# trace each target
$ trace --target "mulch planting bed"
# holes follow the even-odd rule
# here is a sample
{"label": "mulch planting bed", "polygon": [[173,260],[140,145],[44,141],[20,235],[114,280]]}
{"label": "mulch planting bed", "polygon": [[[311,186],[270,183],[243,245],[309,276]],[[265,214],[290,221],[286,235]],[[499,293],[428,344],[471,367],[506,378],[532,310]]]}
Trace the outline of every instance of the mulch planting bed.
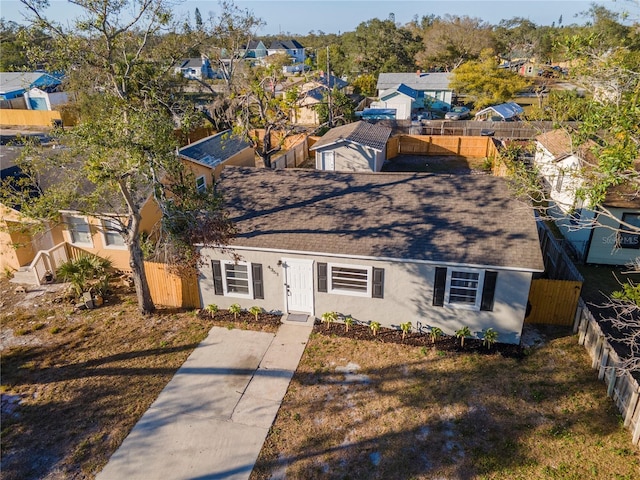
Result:
{"label": "mulch planting bed", "polygon": [[471,338],[465,338],[463,347],[459,338],[452,336],[442,336],[434,342],[428,334],[419,332],[407,333],[403,339],[402,330],[382,327],[375,336],[368,325],[358,324],[351,325],[347,331],[345,325],[341,323],[324,324],[318,321],[314,326],[314,332],[322,335],[333,336],[384,343],[404,344],[408,346],[429,348],[440,351],[464,353],[476,353],[486,355],[499,355],[509,358],[524,358],[525,350],[522,346],[497,342],[489,348],[483,344],[482,340]]}

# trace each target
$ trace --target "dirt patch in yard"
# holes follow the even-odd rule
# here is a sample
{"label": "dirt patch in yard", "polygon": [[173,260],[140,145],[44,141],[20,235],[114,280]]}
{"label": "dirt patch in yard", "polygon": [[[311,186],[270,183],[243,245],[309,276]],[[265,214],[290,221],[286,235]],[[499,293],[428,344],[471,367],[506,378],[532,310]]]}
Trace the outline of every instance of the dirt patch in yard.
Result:
{"label": "dirt patch in yard", "polygon": [[92,310],[76,311],[73,306],[60,300],[61,293],[52,287],[31,295],[36,289],[31,287],[26,294],[16,292],[16,286],[3,279],[0,283],[1,367],[2,480],[50,479],[90,479],[95,477],[135,424],[193,350],[214,326],[276,332],[281,315],[260,314],[258,321],[246,311],[236,316],[226,311],[219,311],[213,319],[206,312],[162,310],[153,315],[143,316],[138,313],[135,297],[130,289],[116,288],[103,307]]}
{"label": "dirt patch in yard", "polygon": [[345,327],[335,324],[326,331],[324,325],[316,327],[251,476],[253,480],[274,478],[371,479],[395,478],[414,479],[576,479],[591,478],[624,479],[638,478],[640,457],[596,373],[590,369],[588,355],[573,337],[554,330],[542,332],[539,347],[524,350],[522,359],[499,354],[485,355],[479,350],[469,353],[370,339],[344,338],[337,330]]}

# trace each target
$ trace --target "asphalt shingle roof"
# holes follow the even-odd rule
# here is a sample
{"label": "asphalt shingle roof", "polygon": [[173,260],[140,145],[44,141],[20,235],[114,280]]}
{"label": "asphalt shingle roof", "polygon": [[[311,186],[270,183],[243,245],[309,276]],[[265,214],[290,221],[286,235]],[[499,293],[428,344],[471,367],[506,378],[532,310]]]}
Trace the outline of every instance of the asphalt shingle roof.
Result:
{"label": "asphalt shingle roof", "polygon": [[393,88],[399,84],[404,84],[413,89],[418,91],[437,90],[451,90],[449,84],[451,73],[447,72],[425,73],[419,73],[380,73],[378,78],[377,87],[377,91],[387,90]]}
{"label": "asphalt shingle roof", "polygon": [[405,260],[427,261],[543,271],[543,264],[534,216],[529,206],[513,198],[504,179],[485,175],[440,175],[417,173],[344,173],[310,170],[277,170],[230,167],[224,169],[218,187],[223,195],[226,207],[239,232],[230,245],[291,251],[300,251]]}
{"label": "asphalt shingle roof", "polygon": [[62,81],[60,79],[50,74],[43,72],[0,72],[0,93],[7,93],[23,89],[27,90],[31,88],[31,86],[43,78],[43,84],[49,86],[59,85]]}
{"label": "asphalt shingle roof", "polygon": [[372,124],[362,121],[358,121],[331,129],[312,146],[311,151],[329,145],[336,144],[343,141],[363,145],[379,151],[384,149],[391,133],[393,129],[380,125]]}
{"label": "asphalt shingle roof", "polygon": [[188,145],[179,149],[179,154],[184,157],[214,167],[229,158],[243,150],[250,145],[241,138],[233,135],[227,130]]}

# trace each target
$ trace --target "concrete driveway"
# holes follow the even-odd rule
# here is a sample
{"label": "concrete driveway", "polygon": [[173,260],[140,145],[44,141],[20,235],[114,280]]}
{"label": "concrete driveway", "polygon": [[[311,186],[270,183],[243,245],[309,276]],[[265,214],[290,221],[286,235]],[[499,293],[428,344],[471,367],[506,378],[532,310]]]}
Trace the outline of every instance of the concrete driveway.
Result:
{"label": "concrete driveway", "polygon": [[132,430],[96,479],[105,480],[244,479],[248,478],[303,352],[312,329],[312,322],[305,324],[282,324],[276,334],[214,327],[206,338],[194,351]]}

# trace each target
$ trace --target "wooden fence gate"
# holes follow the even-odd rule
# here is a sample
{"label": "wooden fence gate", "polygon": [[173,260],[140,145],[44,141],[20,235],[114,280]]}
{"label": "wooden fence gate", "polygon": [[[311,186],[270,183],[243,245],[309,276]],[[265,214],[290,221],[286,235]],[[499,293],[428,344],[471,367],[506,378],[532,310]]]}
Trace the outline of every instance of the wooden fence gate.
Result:
{"label": "wooden fence gate", "polygon": [[200,308],[200,299],[197,279],[195,276],[188,278],[183,278],[169,271],[168,265],[159,263],[145,262],[145,270],[153,302],[157,305],[176,308]]}
{"label": "wooden fence gate", "polygon": [[532,324],[544,324],[568,326],[572,326],[574,322],[578,303],[583,282],[572,280],[534,279],[531,285],[529,296],[530,311],[528,316],[525,319],[525,323]]}

